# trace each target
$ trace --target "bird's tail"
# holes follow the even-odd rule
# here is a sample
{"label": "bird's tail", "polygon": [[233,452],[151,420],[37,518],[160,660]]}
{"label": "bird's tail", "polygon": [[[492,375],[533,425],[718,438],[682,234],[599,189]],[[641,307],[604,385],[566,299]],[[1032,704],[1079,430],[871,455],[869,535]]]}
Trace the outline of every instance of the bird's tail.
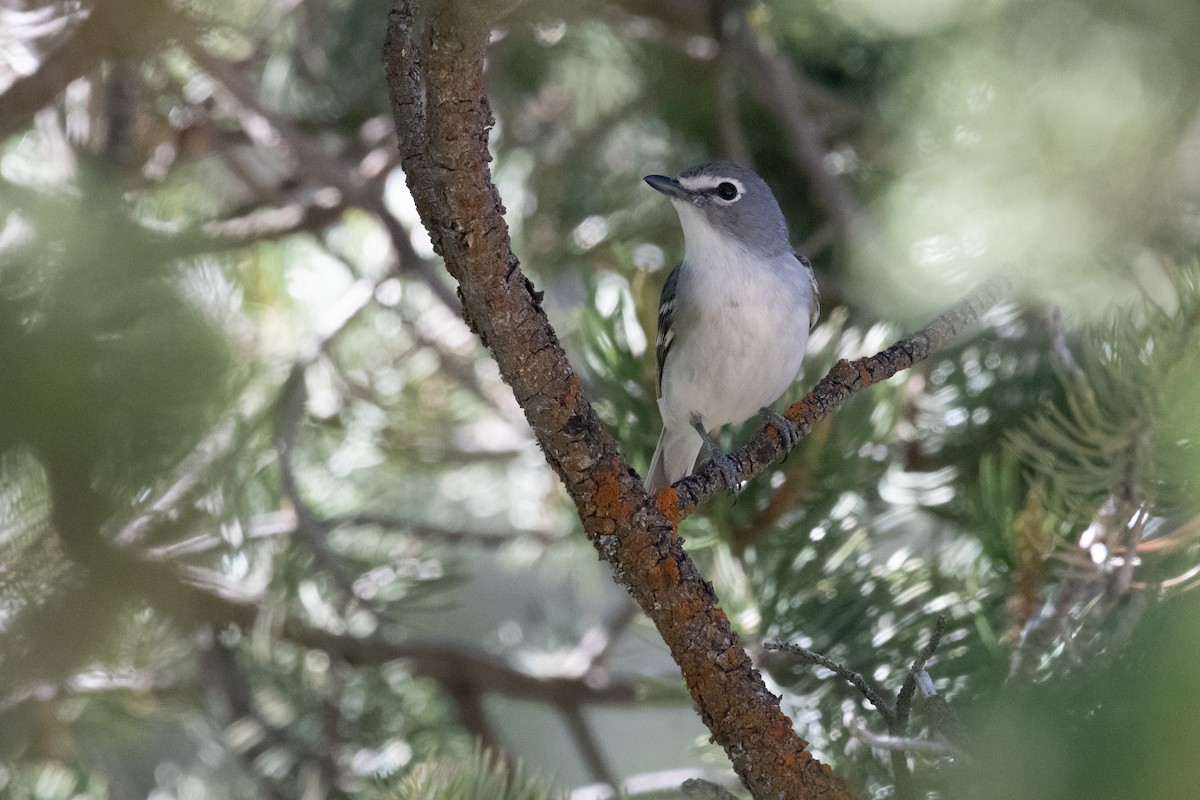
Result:
{"label": "bird's tail", "polygon": [[644,481],[647,492],[653,495],[658,489],[672,484],[690,473],[693,469],[703,444],[702,440],[695,431],[689,430],[678,432],[668,431],[665,427],[661,434]]}

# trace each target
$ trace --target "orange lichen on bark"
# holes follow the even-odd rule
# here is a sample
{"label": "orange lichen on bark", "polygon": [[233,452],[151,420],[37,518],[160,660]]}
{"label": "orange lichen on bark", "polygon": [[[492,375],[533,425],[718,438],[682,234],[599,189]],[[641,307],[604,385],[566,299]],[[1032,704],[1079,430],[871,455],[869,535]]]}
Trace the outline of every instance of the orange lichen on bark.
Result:
{"label": "orange lichen on bark", "polygon": [[680,623],[684,622],[696,616],[696,615],[705,613],[709,607],[703,598],[692,595],[676,603],[673,610],[672,617],[675,622]]}
{"label": "orange lichen on bark", "polygon": [[593,499],[598,515],[611,519],[623,519],[632,514],[635,504],[628,494],[622,487],[615,470],[611,470],[597,477]]}
{"label": "orange lichen on bark", "polygon": [[773,719],[767,729],[767,733],[771,738],[778,739],[786,739],[791,737],[794,733],[794,729],[790,719],[789,719],[781,713],[777,715],[773,715]]}
{"label": "orange lichen on bark", "polygon": [[672,487],[665,487],[658,490],[655,496],[655,501],[663,515],[672,523],[673,529],[677,529],[684,517],[683,509],[679,500],[679,492]]}

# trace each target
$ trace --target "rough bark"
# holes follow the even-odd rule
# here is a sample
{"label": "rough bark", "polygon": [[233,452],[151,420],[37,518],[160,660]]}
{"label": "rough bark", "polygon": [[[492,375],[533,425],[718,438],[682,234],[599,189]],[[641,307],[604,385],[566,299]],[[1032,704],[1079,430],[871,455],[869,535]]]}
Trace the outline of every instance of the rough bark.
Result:
{"label": "rough bark", "polygon": [[716,594],[685,552],[672,524],[652,501],[590,405],[539,303],[540,295],[522,273],[511,247],[500,200],[490,178],[487,136],[493,121],[483,90],[483,64],[488,32],[486,23],[461,4],[438,3],[430,12],[419,48],[414,35],[414,3],[400,2],[390,16],[385,56],[394,113],[407,180],[426,228],[452,276],[459,282],[465,317],[490,348],[506,381],[511,385],[545,454],[577,506],[588,538],[657,627],[680,667],[703,720],[730,757],[736,771],[757,798],[850,798],[848,785],[812,757],[760,677],[717,604]]}
{"label": "rough bark", "polygon": [[[759,798],[850,798],[848,783],[812,757],[758,674],[717,602],[715,593],[685,551],[675,529],[680,520],[716,489],[711,469],[652,500],[591,407],[540,304],[541,295],[523,274],[510,243],[501,201],[490,177],[487,138],[493,119],[484,93],[483,67],[489,27],[478,6],[470,3],[431,2],[418,45],[414,0],[400,0],[390,15],[384,54],[394,116],[408,185],[437,252],[459,284],[465,318],[490,349],[505,380],[510,384],[546,457],[578,508],[583,527],[599,554],[653,622],[679,665],[699,713],[748,789]],[[802,434],[853,392],[917,362],[981,311],[985,297],[951,319],[939,321],[877,356],[852,365],[842,361],[812,396],[811,405],[789,409]],[[749,476],[781,453],[777,431],[761,435],[738,455]]]}

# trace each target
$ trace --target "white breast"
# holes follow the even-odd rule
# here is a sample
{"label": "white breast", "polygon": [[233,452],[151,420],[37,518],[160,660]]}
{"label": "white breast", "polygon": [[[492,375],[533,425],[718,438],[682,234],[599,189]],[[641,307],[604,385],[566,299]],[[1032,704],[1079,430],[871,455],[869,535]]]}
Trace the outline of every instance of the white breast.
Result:
{"label": "white breast", "polygon": [[685,232],[686,254],[675,301],[674,341],[664,369],[661,405],[665,426],[675,430],[689,429],[693,415],[699,416],[709,430],[748,419],[762,407],[772,405],[791,384],[800,369],[808,337],[811,284],[803,267],[791,253],[765,259],[707,225],[696,210],[680,205],[680,217]]}

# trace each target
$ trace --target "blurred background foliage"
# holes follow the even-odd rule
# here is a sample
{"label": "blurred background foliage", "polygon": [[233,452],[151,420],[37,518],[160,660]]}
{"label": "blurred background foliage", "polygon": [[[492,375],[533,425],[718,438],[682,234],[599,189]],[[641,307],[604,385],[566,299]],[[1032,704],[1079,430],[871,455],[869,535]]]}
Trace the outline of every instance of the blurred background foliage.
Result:
{"label": "blurred background foliage", "polygon": [[[400,175],[379,56],[388,4],[382,0],[4,2],[0,6],[0,796],[17,798],[484,797],[606,797],[605,783],[647,797],[697,775],[728,782],[724,756],[708,743],[666,650],[598,563],[493,363],[459,318],[452,285],[434,260]],[[1200,266],[1200,6],[1190,0],[923,0],[523,2],[495,23],[488,65],[496,175],[517,249],[597,407],[641,470],[658,434],[651,353],[657,293],[683,248],[673,211],[639,179],[721,156],[753,164],[780,196],[797,246],[814,260],[824,303],[794,400],[838,359],[876,352],[993,273],[1013,277],[1019,296],[956,347],[854,399],[737,499],[718,498],[682,528],[688,545],[812,749],[873,797],[1194,798],[1198,711],[1196,589],[1200,582]],[[778,638],[826,654],[893,696],[941,614],[948,622],[910,726],[912,786],[898,780],[881,719],[836,676],[756,644]]]}

